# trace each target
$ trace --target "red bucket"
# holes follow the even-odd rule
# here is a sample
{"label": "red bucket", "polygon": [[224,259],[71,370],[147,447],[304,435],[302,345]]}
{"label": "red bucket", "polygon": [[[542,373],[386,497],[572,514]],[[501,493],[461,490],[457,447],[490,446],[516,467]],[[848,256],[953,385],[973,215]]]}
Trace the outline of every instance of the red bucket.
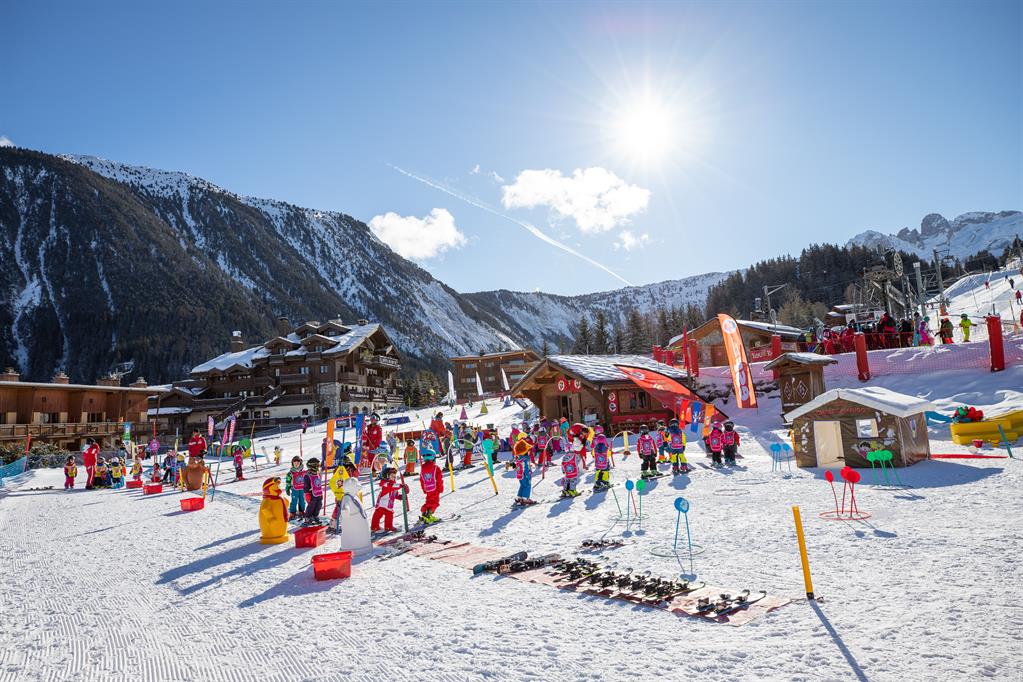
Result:
{"label": "red bucket", "polygon": [[204,508],[204,499],[200,497],[188,497],[180,500],[180,506],[182,511],[192,511],[199,510]]}
{"label": "red bucket", "polygon": [[138,489],[143,487],[143,482],[140,478],[139,480],[130,480],[126,482],[126,488],[131,489]]}
{"label": "red bucket", "polygon": [[315,580],[325,580],[349,578],[351,574],[351,569],[352,551],[343,551],[339,552],[316,555],[312,556],[312,563]]}
{"label": "red bucket", "polygon": [[295,543],[295,547],[317,547],[325,543],[327,526],[323,525],[318,525],[301,528],[294,533]]}
{"label": "red bucket", "polygon": [[155,484],[145,484],[143,487],[143,494],[147,495],[154,494],[162,493],[163,489],[163,484],[157,483]]}
{"label": "red bucket", "polygon": [[984,440],[980,439],[974,439],[972,442],[974,448],[979,450],[984,448]]}

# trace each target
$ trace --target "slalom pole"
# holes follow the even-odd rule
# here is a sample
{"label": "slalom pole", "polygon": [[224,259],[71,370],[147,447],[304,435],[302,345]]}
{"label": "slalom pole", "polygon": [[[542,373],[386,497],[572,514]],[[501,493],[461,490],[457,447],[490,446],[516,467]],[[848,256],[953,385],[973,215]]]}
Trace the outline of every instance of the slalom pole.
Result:
{"label": "slalom pole", "polygon": [[494,479],[492,462],[489,454],[484,448],[484,454],[487,467],[487,472],[495,492],[495,496],[499,494],[495,479]]}
{"label": "slalom pole", "polygon": [[806,595],[809,600],[814,600],[814,593],[811,578],[805,541],[799,506],[793,506],[792,508],[803,572]]}
{"label": "slalom pole", "polygon": [[621,507],[619,501],[615,492],[612,485],[610,489],[613,495],[617,507],[619,512],[619,517],[621,514]]}
{"label": "slalom pole", "polygon": [[402,493],[402,505],[403,517],[404,531],[407,535],[409,531],[409,526],[408,513],[409,509],[408,500],[408,491],[405,487],[405,479],[401,469],[398,470],[402,488],[401,495]]}
{"label": "slalom pole", "polygon": [[449,469],[449,478],[451,490],[453,493],[455,490],[455,485],[453,475],[453,458],[451,454],[451,450],[454,446],[457,441],[452,441],[448,447],[447,457],[447,461]]}
{"label": "slalom pole", "polygon": [[253,462],[256,472],[258,472],[258,466],[257,455],[255,446],[253,438],[254,436],[255,420],[253,420],[252,426],[250,430],[250,449]]}

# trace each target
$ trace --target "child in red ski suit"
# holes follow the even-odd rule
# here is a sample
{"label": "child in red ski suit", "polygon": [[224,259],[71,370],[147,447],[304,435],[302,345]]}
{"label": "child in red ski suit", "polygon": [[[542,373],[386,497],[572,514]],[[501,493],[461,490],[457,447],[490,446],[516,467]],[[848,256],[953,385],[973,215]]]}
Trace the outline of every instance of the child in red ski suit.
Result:
{"label": "child in red ski suit", "polygon": [[64,489],[73,489],[74,487],[75,479],[77,475],[77,468],[74,456],[69,456],[66,461],[64,468],[65,478]]}
{"label": "child in red ski suit", "polygon": [[707,436],[705,440],[710,450],[714,466],[721,466],[722,462],[723,438],[720,424],[716,422],[712,425],[712,431]]}
{"label": "child in red ski suit", "polygon": [[421,522],[429,524],[441,520],[434,515],[439,506],[441,493],[444,491],[443,470],[435,463],[436,453],[425,449],[422,453],[423,463],[420,472],[420,480],[421,488],[426,497],[425,501],[421,508]]}
{"label": "child in red ski suit", "polygon": [[243,473],[243,451],[241,447],[236,445],[233,449],[233,462],[236,474],[236,480],[244,480]]}
{"label": "child in red ski suit", "polygon": [[396,532],[394,525],[394,502],[400,495],[407,494],[409,486],[399,484],[396,480],[398,470],[386,466],[381,475],[380,490],[376,502],[375,509],[371,522],[371,532],[377,532],[381,530],[380,525],[383,520],[383,532]]}
{"label": "child in red ski suit", "polygon": [[641,478],[650,478],[657,475],[657,465],[658,445],[654,437],[650,435],[648,427],[644,425],[640,430],[640,434],[636,445],[638,453],[642,459],[641,472]]}
{"label": "child in red ski suit", "polygon": [[725,463],[729,465],[735,465],[737,452],[740,441],[738,433],[734,429],[734,424],[730,421],[726,421],[724,425],[724,432],[721,434],[722,438],[722,446]]}

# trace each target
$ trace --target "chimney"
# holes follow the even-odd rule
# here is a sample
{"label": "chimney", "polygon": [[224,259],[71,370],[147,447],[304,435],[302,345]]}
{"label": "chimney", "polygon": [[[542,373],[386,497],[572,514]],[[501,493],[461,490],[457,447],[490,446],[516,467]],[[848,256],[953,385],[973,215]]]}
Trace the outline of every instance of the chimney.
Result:
{"label": "chimney", "polygon": [[232,334],[230,344],[230,352],[237,352],[241,351],[245,349],[245,345],[240,331],[233,331]]}
{"label": "chimney", "polygon": [[290,333],[291,329],[289,318],[285,316],[281,316],[277,318],[277,331],[280,336],[285,337]]}
{"label": "chimney", "polygon": [[61,371],[54,375],[52,382],[54,384],[59,384],[66,385],[70,383],[68,375],[62,371]]}
{"label": "chimney", "polygon": [[117,375],[111,374],[97,380],[96,384],[100,386],[115,387],[120,386],[120,379]]}
{"label": "chimney", "polygon": [[0,377],[0,381],[9,382],[14,382],[19,381],[20,375],[16,369],[12,367],[6,367]]}
{"label": "chimney", "polygon": [[148,386],[147,381],[142,377],[138,377],[129,387],[136,388],[145,388]]}
{"label": "chimney", "polygon": [[356,323],[360,326],[364,326],[369,324],[368,320],[364,319],[358,319]]}

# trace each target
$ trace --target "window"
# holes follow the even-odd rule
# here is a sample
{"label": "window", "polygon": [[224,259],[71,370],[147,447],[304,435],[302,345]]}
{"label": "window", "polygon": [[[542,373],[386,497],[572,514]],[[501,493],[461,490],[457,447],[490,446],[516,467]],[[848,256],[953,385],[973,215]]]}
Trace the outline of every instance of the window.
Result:
{"label": "window", "polygon": [[308,375],[310,371],[309,367],[307,366],[303,366],[299,368],[299,373],[303,375]]}
{"label": "window", "polygon": [[270,411],[268,410],[264,410],[263,413],[263,417],[266,418],[270,418]]}
{"label": "window", "polygon": [[299,393],[302,394],[307,394],[307,387],[303,387],[305,386],[301,387],[300,386]]}
{"label": "window", "polygon": [[467,363],[463,366],[464,368],[465,369],[475,369],[476,367],[476,363]]}
{"label": "window", "polygon": [[280,377],[280,368],[278,367],[279,368],[274,368],[274,376],[278,378]]}
{"label": "window", "polygon": [[860,438],[874,438],[878,437],[878,431],[876,419],[856,419],[857,437]]}
{"label": "window", "polygon": [[320,366],[319,370],[321,374],[328,374],[330,369],[328,365],[320,365]]}

